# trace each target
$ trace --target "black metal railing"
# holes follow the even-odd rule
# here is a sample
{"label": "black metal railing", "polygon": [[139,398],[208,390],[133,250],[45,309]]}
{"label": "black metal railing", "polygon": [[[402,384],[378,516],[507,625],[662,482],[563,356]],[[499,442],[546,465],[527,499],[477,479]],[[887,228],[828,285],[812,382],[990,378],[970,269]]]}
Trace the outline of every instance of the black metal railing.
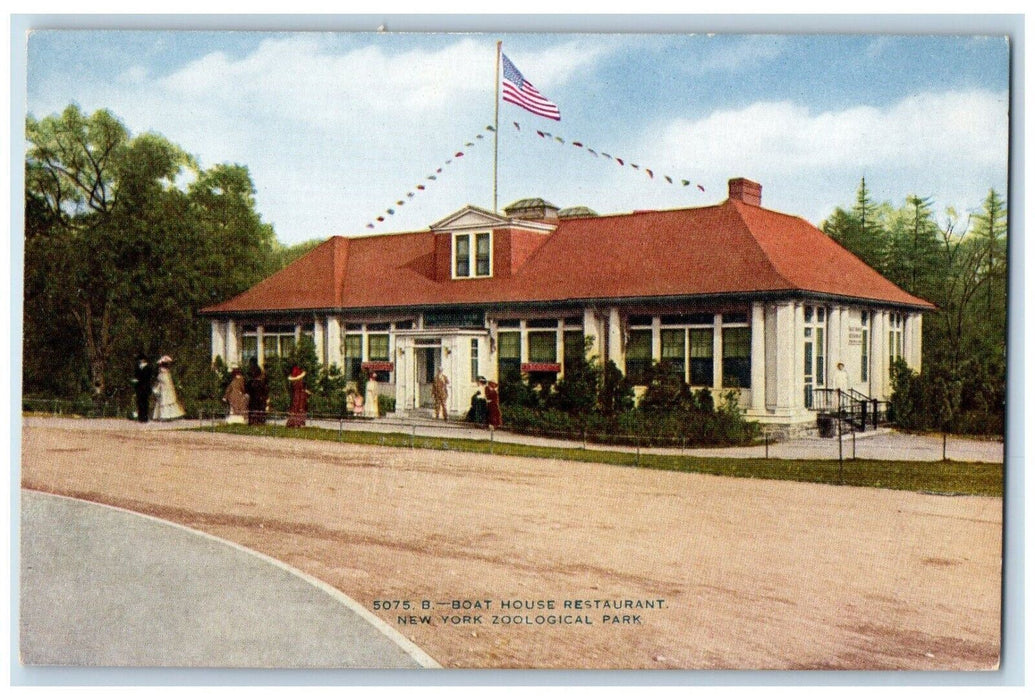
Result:
{"label": "black metal railing", "polygon": [[831,417],[846,423],[853,430],[864,431],[870,428],[876,428],[887,420],[887,402],[871,398],[853,389],[815,388],[812,393],[813,407],[821,417]]}

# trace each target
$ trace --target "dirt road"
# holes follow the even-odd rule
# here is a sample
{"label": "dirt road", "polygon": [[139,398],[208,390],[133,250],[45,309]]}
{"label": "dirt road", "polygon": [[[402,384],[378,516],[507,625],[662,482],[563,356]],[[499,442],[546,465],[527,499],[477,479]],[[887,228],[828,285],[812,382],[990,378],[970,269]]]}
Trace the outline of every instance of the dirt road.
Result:
{"label": "dirt road", "polygon": [[894,491],[714,477],[576,463],[201,433],[85,429],[36,425],[23,428],[22,486],[134,509],[223,537],[286,562],[336,587],[377,613],[448,668],[991,669],[999,662],[1002,502],[999,498],[933,496]]}

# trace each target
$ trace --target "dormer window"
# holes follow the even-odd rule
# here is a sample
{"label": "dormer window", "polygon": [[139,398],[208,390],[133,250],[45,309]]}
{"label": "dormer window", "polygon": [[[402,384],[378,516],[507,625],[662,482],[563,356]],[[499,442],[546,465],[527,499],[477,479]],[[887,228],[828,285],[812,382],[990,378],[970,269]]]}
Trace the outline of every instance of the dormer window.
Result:
{"label": "dormer window", "polygon": [[491,233],[487,232],[480,233],[453,233],[453,277],[457,279],[477,277],[488,277],[492,275],[492,256]]}

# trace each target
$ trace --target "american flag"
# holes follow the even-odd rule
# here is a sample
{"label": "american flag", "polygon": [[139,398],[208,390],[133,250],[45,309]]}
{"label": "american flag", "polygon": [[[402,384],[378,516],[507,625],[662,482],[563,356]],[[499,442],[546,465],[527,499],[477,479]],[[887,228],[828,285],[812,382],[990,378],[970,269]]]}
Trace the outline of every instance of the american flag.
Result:
{"label": "american flag", "polygon": [[559,109],[556,104],[545,98],[531,83],[527,81],[505,54],[501,54],[503,65],[502,94],[503,100],[517,105],[537,115],[559,121],[560,117]]}

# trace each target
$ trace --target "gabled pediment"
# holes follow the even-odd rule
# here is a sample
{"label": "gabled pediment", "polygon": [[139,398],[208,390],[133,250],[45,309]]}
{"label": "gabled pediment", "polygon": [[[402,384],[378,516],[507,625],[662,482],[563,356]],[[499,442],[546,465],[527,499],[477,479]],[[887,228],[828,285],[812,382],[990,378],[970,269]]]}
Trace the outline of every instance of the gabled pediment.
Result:
{"label": "gabled pediment", "polygon": [[447,217],[431,225],[429,229],[435,233],[493,229],[503,227],[517,228],[544,233],[551,233],[557,226],[553,223],[523,220],[501,216],[490,211],[473,205],[468,205]]}
{"label": "gabled pediment", "polygon": [[466,230],[478,228],[487,229],[506,225],[509,220],[486,210],[472,205],[468,205],[460,210],[435,223],[431,224],[430,229],[437,232]]}

